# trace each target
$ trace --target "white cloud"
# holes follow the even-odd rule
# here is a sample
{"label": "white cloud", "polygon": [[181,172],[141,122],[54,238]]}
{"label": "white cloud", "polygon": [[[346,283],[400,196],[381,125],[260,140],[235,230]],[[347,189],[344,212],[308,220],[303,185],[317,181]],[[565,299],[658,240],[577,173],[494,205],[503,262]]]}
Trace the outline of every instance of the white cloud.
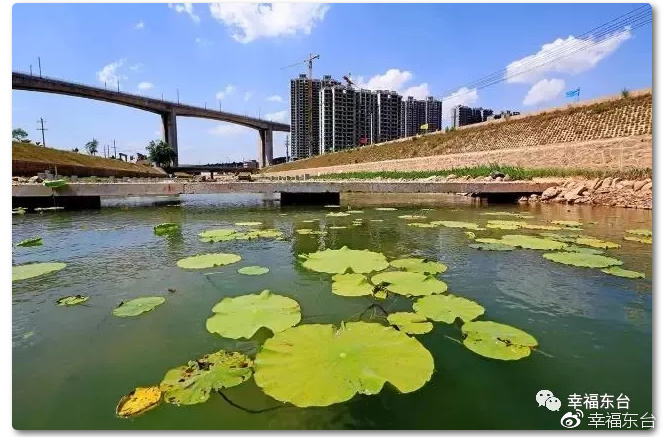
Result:
{"label": "white cloud", "polygon": [[211,3],[210,8],[211,15],[216,19],[231,29],[232,38],[241,43],[248,43],[260,38],[277,37],[283,35],[295,35],[300,32],[306,35],[310,34],[315,25],[323,20],[329,6],[324,4],[308,3]]}
{"label": "white cloud", "polygon": [[247,102],[252,98],[253,94],[254,93],[250,91],[246,91],[244,95],[244,101]]}
{"label": "white cloud", "polygon": [[361,88],[372,90],[385,90],[400,91],[404,84],[412,79],[413,76],[411,72],[407,71],[403,71],[394,68],[389,70],[384,74],[371,77],[368,81],[364,81],[363,76],[358,76],[355,81],[356,85]]}
{"label": "white cloud", "polygon": [[97,73],[97,77],[100,82],[110,85],[113,85],[128,79],[128,77],[124,75],[118,74],[118,69],[126,64],[126,59],[121,59],[105,66],[99,71]]}
{"label": "white cloud", "polygon": [[235,89],[233,85],[227,85],[224,90],[220,91],[216,93],[216,97],[218,100],[222,100],[229,95],[233,93]]}
{"label": "white cloud", "polygon": [[283,122],[286,120],[287,112],[286,110],[282,110],[284,111],[280,111],[273,113],[269,113],[265,115],[265,119],[270,121],[279,122]]}
{"label": "white cloud", "polygon": [[557,97],[563,90],[565,86],[565,81],[560,79],[542,79],[531,87],[524,99],[523,104],[526,105],[534,105],[548,101],[549,101]]}
{"label": "white cloud", "polygon": [[148,90],[154,87],[154,86],[152,83],[148,82],[140,82],[137,86],[138,89],[141,90]]}
{"label": "white cloud", "polygon": [[414,97],[415,99],[422,100],[431,95],[429,88],[427,83],[423,83],[419,85],[411,87],[403,91],[402,94],[404,98],[410,96]]}
{"label": "white cloud", "polygon": [[193,7],[193,3],[168,3],[168,7],[175,10],[176,12],[181,13],[183,12],[188,14],[192,20],[196,23],[200,23],[200,17],[194,13]]}
{"label": "white cloud", "polygon": [[267,98],[267,101],[273,102],[277,102],[280,103],[284,101],[280,95],[272,95]]}
{"label": "white cloud", "polygon": [[247,132],[247,128],[236,124],[228,123],[221,123],[213,128],[208,130],[208,133],[215,136],[220,136],[224,137],[229,136],[236,136]]}
{"label": "white cloud", "polygon": [[141,20],[134,26],[134,29],[139,30],[144,28],[145,27],[145,23]]}
{"label": "white cloud", "polygon": [[[512,62],[508,65],[505,75],[508,83],[535,83],[548,73],[564,73],[574,75],[592,69],[602,60],[618,49],[623,42],[631,38],[632,34],[629,27],[625,28],[602,39],[598,40],[591,36],[585,39],[580,39],[570,36],[565,39],[558,38],[554,42],[545,44],[541,48],[537,53]],[[564,53],[572,53],[567,56],[555,60],[533,70],[527,71],[535,65],[539,65],[558,56]]]}
{"label": "white cloud", "polygon": [[444,113],[442,117],[446,118],[451,117],[452,108],[457,105],[472,106],[478,101],[478,92],[477,88],[469,89],[466,87],[461,87],[456,91],[444,97],[443,98],[443,109]]}

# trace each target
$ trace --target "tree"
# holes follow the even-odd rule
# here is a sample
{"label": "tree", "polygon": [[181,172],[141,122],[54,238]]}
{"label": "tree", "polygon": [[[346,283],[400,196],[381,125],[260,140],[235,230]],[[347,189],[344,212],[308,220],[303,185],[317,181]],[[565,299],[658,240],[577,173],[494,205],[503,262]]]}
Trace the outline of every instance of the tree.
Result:
{"label": "tree", "polygon": [[17,141],[21,141],[27,139],[28,135],[28,134],[24,129],[20,128],[17,128],[12,130],[12,139]]}
{"label": "tree", "polygon": [[85,148],[90,155],[94,155],[97,153],[98,149],[98,140],[93,138],[93,139],[85,144]]}
{"label": "tree", "polygon": [[72,152],[79,153],[79,149],[77,148],[75,148],[71,150],[74,151]]}
{"label": "tree", "polygon": [[146,149],[148,152],[148,156],[150,161],[157,164],[157,166],[161,167],[165,164],[166,166],[170,166],[172,162],[175,158],[176,154],[169,144],[162,140],[153,141],[150,141],[149,145]]}

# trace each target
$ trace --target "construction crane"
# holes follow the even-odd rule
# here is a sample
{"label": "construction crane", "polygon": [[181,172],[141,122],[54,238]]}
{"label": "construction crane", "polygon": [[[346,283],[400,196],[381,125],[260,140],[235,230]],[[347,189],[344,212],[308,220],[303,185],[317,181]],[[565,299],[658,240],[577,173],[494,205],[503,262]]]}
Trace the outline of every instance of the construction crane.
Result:
{"label": "construction crane", "polygon": [[346,82],[349,88],[350,87],[352,90],[356,86],[354,82],[351,79],[351,77],[350,72],[348,75],[344,75],[343,78]]}
{"label": "construction crane", "polygon": [[304,60],[285,67],[281,67],[282,70],[288,68],[302,64],[306,63],[308,66],[308,109],[307,113],[308,129],[308,137],[307,141],[308,145],[308,157],[312,156],[313,152],[312,142],[313,138],[312,127],[312,120],[313,88],[313,60],[320,58],[320,55],[309,54],[308,58]]}

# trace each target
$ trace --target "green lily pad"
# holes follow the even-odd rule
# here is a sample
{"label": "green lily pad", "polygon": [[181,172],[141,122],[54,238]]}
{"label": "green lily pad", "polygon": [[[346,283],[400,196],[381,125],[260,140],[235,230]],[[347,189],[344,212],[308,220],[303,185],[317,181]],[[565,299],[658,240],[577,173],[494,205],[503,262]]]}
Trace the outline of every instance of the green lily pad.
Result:
{"label": "green lily pad", "polygon": [[521,221],[519,225],[521,229],[542,230],[548,230],[552,231],[561,230],[564,229],[558,226],[537,224],[522,222]]}
{"label": "green lily pad", "polygon": [[391,261],[390,266],[412,272],[432,274],[444,273],[447,269],[447,266],[441,263],[419,258],[404,258]]}
{"label": "green lily pad", "polygon": [[205,242],[214,242],[227,241],[234,240],[237,233],[234,229],[224,228],[219,229],[213,229],[205,231],[199,233],[200,241]]}
{"label": "green lily pad", "polygon": [[260,275],[265,274],[269,272],[269,268],[264,267],[260,266],[248,266],[238,269],[238,273],[246,275]]}
{"label": "green lily pad", "polygon": [[142,297],[133,299],[125,302],[121,302],[119,306],[112,311],[115,316],[122,317],[127,317],[136,316],[149,311],[164,303],[166,299],[164,297],[156,296],[150,297]]}
{"label": "green lily pad", "polygon": [[163,224],[156,225],[154,228],[154,234],[158,236],[168,235],[169,234],[176,232],[180,230],[180,225],[175,223],[161,223]]}
{"label": "green lily pad", "polygon": [[28,247],[39,246],[43,245],[43,241],[42,237],[33,237],[35,238],[30,238],[17,243],[17,246],[24,247]]}
{"label": "green lily pad", "polygon": [[617,248],[621,247],[619,244],[607,241],[605,241],[592,237],[580,237],[575,240],[575,244],[579,244],[597,248],[603,248],[608,249],[613,248]]}
{"label": "green lily pad", "polygon": [[237,262],[241,260],[241,256],[235,254],[225,253],[210,253],[208,254],[204,254],[188,257],[177,261],[177,265],[181,268],[188,269],[202,269],[220,266],[223,266]]}
{"label": "green lily pad", "polygon": [[574,252],[553,252],[543,254],[543,257],[549,260],[559,263],[581,267],[596,268],[604,268],[618,265],[622,265],[622,261],[601,255],[590,254]]}
{"label": "green lily pad", "polygon": [[329,217],[340,217],[349,216],[350,214],[343,212],[334,212],[326,214]]}
{"label": "green lily pad", "polygon": [[389,291],[400,295],[409,296],[421,296],[446,292],[447,288],[447,284],[439,280],[432,276],[421,273],[410,272],[406,271],[390,271],[371,276],[371,282],[379,287],[381,285]]}
{"label": "green lily pad", "polygon": [[530,219],[534,218],[534,216],[526,214],[521,213],[505,212],[483,212],[482,215],[497,216],[507,216],[520,218],[525,219]]}
{"label": "green lily pad", "polygon": [[[479,250],[498,251],[510,251],[515,250],[515,247],[498,242],[494,243],[481,242],[477,243],[469,244],[469,247]],[[484,240],[486,239],[481,239]]]}
{"label": "green lily pad", "polygon": [[378,207],[374,209],[377,211],[396,211],[397,209],[398,208],[386,207]]}
{"label": "green lily pad", "polygon": [[305,223],[314,223],[320,220],[321,219],[309,219],[307,220],[303,220],[300,222]]}
{"label": "green lily pad", "polygon": [[301,319],[300,307],[297,301],[284,296],[273,294],[268,290],[264,290],[259,294],[252,294],[231,298],[227,297],[215,305],[212,310],[215,314],[207,319],[206,327],[209,332],[218,334],[223,337],[235,339],[242,338],[250,338],[262,327],[269,329],[274,333],[282,331],[297,324]]}
{"label": "green lily pad", "polygon": [[601,270],[602,272],[610,274],[616,276],[635,279],[636,278],[645,278],[645,274],[640,272],[629,270],[624,269],[620,267],[613,266],[613,267],[606,268]]}
{"label": "green lily pad", "polygon": [[415,312],[432,320],[449,324],[454,323],[455,319],[459,318],[464,322],[469,322],[484,314],[484,307],[471,300],[456,296],[450,295],[431,295],[420,298],[412,305]]}
{"label": "green lily pad", "polygon": [[486,223],[486,228],[494,229],[509,230],[515,230],[520,229],[520,226],[513,224],[508,224],[490,223]]}
{"label": "green lily pad", "polygon": [[263,224],[262,222],[252,222],[248,221],[250,222],[238,222],[234,224],[237,226],[259,226]]}
{"label": "green lily pad", "polygon": [[362,214],[365,212],[362,210],[347,210],[346,212],[350,214]]}
{"label": "green lily pad", "polygon": [[382,222],[385,220],[381,219],[370,219],[371,222]]}
{"label": "green lily pad", "polygon": [[575,235],[563,234],[548,232],[544,232],[539,234],[542,237],[566,243],[574,243],[579,236],[580,235]]}
{"label": "green lily pad", "polygon": [[408,220],[413,220],[426,219],[426,217],[421,215],[400,215],[402,216],[398,216],[398,218]]}
{"label": "green lily pad", "polygon": [[376,323],[352,322],[337,328],[332,325],[308,324],[289,329],[267,339],[256,355],[254,381],[266,394],[282,402],[289,402],[298,407],[325,406],[346,401],[358,394],[378,394],[387,381],[402,393],[409,393],[417,390],[430,380],[434,367],[433,356],[416,339],[394,329]]}
{"label": "green lily pad", "polygon": [[431,223],[423,223],[416,222],[412,223],[409,223],[407,224],[408,226],[424,228],[434,228],[438,227],[438,226]]}
{"label": "green lily pad", "polygon": [[470,222],[456,221],[432,221],[431,224],[442,226],[450,228],[463,228],[467,229],[480,230],[479,224]]}
{"label": "green lily pad", "polygon": [[43,182],[43,185],[47,187],[54,188],[60,188],[65,187],[69,184],[66,180],[62,179],[57,179],[59,180],[47,180]]}
{"label": "green lily pad", "polygon": [[426,319],[426,317],[410,312],[397,312],[388,315],[387,319],[390,325],[397,326],[399,330],[408,334],[422,334],[430,332],[433,328],[433,324]]}
{"label": "green lily pad", "polygon": [[380,271],[386,269],[389,265],[384,255],[380,253],[372,252],[368,250],[353,250],[344,245],[341,249],[336,250],[328,249],[312,253],[299,255],[299,257],[305,260],[302,265],[306,268],[315,271],[325,273],[345,273],[349,271],[356,273],[369,273],[375,271]]}
{"label": "green lily pad", "polygon": [[563,229],[557,226],[535,224],[524,221],[502,220],[489,220],[486,226],[488,228],[495,228],[507,230],[513,230],[523,228],[523,229],[544,230],[559,230]]}
{"label": "green lily pad", "polygon": [[47,263],[35,263],[12,266],[12,282],[26,279],[58,271],[66,267],[66,263],[51,262]]}
{"label": "green lily pad", "polygon": [[503,235],[499,242],[505,244],[527,249],[540,250],[556,250],[565,248],[567,244],[549,239],[517,234]]}
{"label": "green lily pad", "polygon": [[169,403],[179,405],[188,405],[206,402],[209,398],[212,391],[236,386],[249,379],[252,374],[253,361],[239,352],[228,352],[221,350],[195,360],[189,361],[186,365],[180,366],[170,370],[166,373],[160,385],[164,400]]}
{"label": "green lily pad", "polygon": [[347,229],[347,226],[328,226],[328,229]]}
{"label": "green lily pad", "polygon": [[625,240],[638,242],[647,244],[651,244],[654,242],[653,241],[652,237],[647,237],[629,236],[625,236],[624,239]]}
{"label": "green lily pad", "polygon": [[74,296],[69,296],[60,298],[55,301],[56,304],[60,306],[71,306],[81,304],[89,300],[89,296],[76,295]]}
{"label": "green lily pad", "polygon": [[317,230],[309,229],[297,229],[296,232],[301,235],[325,235],[326,233],[326,231]]}
{"label": "green lily pad", "polygon": [[362,274],[354,273],[346,273],[344,274],[337,274],[332,277],[333,282],[332,285],[332,293],[337,295],[353,297],[357,296],[372,295],[375,287],[368,281],[367,277]]}
{"label": "green lily pad", "polygon": [[260,230],[252,230],[245,233],[240,237],[236,239],[246,239],[250,240],[260,238],[276,238],[276,239],[284,237],[283,232],[277,229],[264,229]]}
{"label": "green lily pad", "polygon": [[636,235],[652,237],[653,235],[652,230],[648,229],[630,229],[625,231],[628,233]]}
{"label": "green lily pad", "polygon": [[571,244],[564,248],[564,250],[572,252],[584,253],[589,254],[593,254],[600,255],[604,253],[602,250],[596,249],[589,247],[585,247],[579,246],[572,244]]}
{"label": "green lily pad", "polygon": [[474,321],[463,324],[461,329],[465,337],[462,343],[470,350],[482,356],[489,358],[503,360],[516,360],[524,358],[530,355],[532,349],[538,345],[537,341],[534,337],[527,333],[511,326],[489,321]]}
{"label": "green lily pad", "polygon": [[581,227],[583,224],[581,222],[568,220],[557,220],[550,222],[553,224],[561,225],[567,227]]}

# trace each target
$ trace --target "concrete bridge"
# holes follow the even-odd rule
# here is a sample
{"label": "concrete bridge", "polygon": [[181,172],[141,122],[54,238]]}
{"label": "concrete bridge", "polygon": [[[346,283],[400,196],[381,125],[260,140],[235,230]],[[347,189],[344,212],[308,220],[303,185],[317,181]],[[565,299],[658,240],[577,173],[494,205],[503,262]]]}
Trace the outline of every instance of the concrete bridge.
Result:
{"label": "concrete bridge", "polygon": [[270,165],[273,158],[273,131],[290,132],[290,125],[206,108],[198,107],[122,92],[23,73],[17,72],[12,72],[12,89],[52,93],[80,97],[114,103],[158,114],[162,119],[164,140],[175,150],[176,154],[174,165],[178,164],[177,126],[176,121],[177,116],[204,118],[237,124],[257,130],[260,138],[258,162],[260,167]]}

